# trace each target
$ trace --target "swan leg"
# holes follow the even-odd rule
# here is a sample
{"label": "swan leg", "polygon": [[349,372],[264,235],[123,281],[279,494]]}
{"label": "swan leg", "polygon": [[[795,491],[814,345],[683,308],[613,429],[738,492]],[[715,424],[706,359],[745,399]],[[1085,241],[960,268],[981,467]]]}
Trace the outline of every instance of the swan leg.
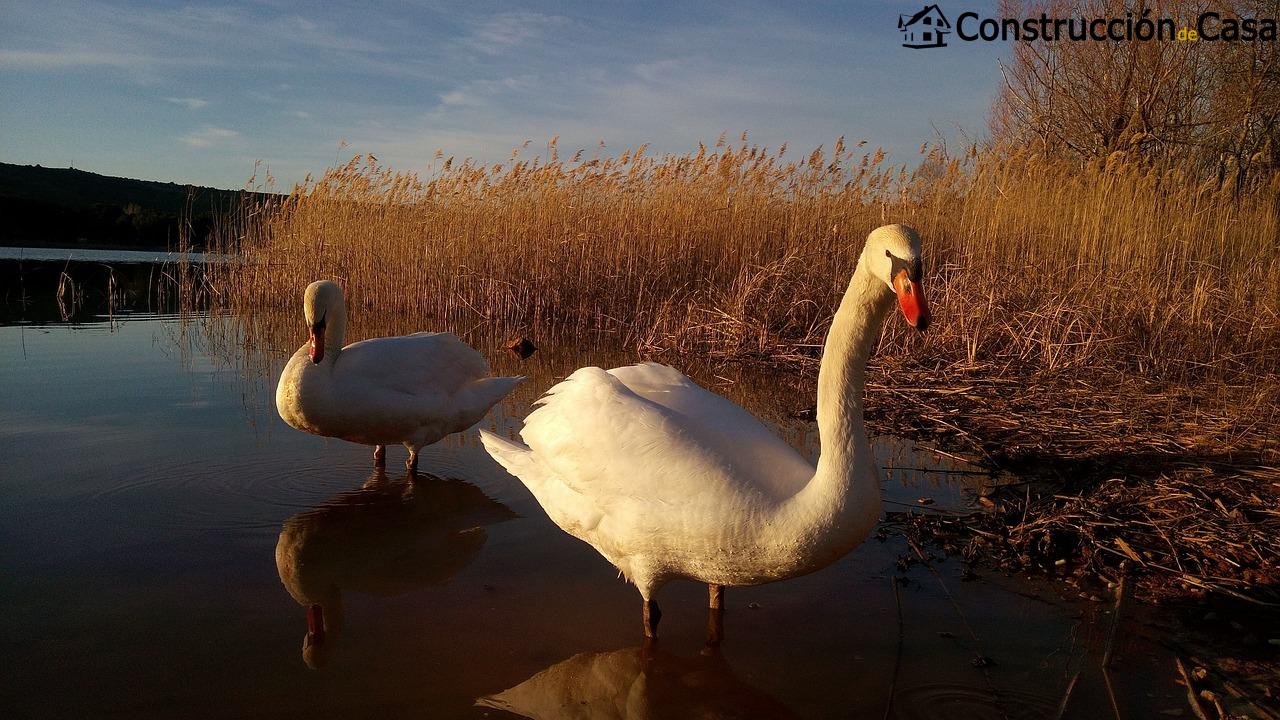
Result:
{"label": "swan leg", "polygon": [[708,584],[709,594],[708,617],[706,629],[705,651],[713,651],[719,646],[723,638],[724,586]]}
{"label": "swan leg", "polygon": [[656,601],[648,599],[643,601],[642,614],[645,638],[657,638],[657,628],[662,614]]}
{"label": "swan leg", "polygon": [[381,468],[385,467],[385,460],[386,452],[385,445],[376,445],[373,452],[373,458],[375,467]]}
{"label": "swan leg", "polygon": [[406,467],[408,471],[412,473],[417,471],[418,461],[418,451],[415,449],[410,449],[408,457],[406,461]]}
{"label": "swan leg", "polygon": [[706,639],[703,654],[711,655],[718,650],[723,638],[723,616],[724,610],[721,608],[709,608],[706,630]]}

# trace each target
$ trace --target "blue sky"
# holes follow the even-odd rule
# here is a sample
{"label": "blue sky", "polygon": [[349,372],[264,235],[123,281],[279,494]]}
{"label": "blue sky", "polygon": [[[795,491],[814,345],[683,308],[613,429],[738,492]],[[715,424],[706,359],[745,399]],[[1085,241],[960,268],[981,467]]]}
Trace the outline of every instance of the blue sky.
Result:
{"label": "blue sky", "polygon": [[[438,147],[448,154],[500,162],[527,139],[531,153],[557,134],[563,151],[605,143],[610,153],[648,141],[655,152],[685,152],[725,131],[773,148],[785,141],[797,151],[831,143],[839,135],[888,148],[898,160],[909,162],[934,130],[982,132],[999,79],[999,45],[967,42],[936,50],[905,50],[895,26],[899,14],[918,11],[920,3],[880,1],[798,5],[739,2],[614,3],[607,0],[514,3],[372,2],[349,8],[288,0],[210,5],[166,2],[5,0],[0,5],[0,161],[90,170],[112,175],[241,188],[260,160],[282,187],[365,151],[397,169],[424,170]],[[991,14],[991,5],[942,2],[951,19],[970,6]]]}

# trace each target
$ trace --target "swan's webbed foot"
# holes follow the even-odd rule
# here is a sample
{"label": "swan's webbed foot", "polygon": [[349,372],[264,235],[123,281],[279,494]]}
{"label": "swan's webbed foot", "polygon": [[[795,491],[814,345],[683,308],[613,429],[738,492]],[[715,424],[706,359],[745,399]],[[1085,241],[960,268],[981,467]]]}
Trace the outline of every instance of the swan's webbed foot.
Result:
{"label": "swan's webbed foot", "polygon": [[642,607],[642,613],[645,638],[657,638],[657,628],[662,615],[658,604],[653,600],[645,600]]}
{"label": "swan's webbed foot", "polygon": [[385,445],[376,445],[373,452],[373,459],[376,468],[384,468],[386,464],[385,460],[386,456],[386,452]]}

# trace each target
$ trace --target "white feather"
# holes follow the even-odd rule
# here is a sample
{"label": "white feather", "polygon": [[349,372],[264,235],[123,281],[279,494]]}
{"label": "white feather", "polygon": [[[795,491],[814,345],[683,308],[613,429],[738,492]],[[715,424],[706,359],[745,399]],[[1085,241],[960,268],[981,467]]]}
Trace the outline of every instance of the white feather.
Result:
{"label": "white feather", "polygon": [[528,487],[552,520],[567,532],[591,544],[635,583],[646,601],[669,579],[685,578],[716,585],[750,585],[797,576],[830,564],[861,542],[873,528],[880,511],[878,476],[872,465],[862,417],[863,369],[892,300],[890,254],[902,261],[919,259],[919,238],[904,226],[887,226],[872,233],[829,333],[819,378],[818,419],[823,446],[817,469],[743,408],[704,389],[675,369],[651,363],[612,369],[582,368],[549,390],[526,420],[519,444],[480,432],[490,454]]}
{"label": "white feather", "polygon": [[326,324],[323,358],[314,364],[305,345],[292,356],[281,375],[275,396],[278,412],[288,425],[303,431],[369,445],[404,444],[412,452],[477,423],[488,410],[522,381],[522,377],[491,377],[489,366],[481,355],[452,334],[423,332],[405,336],[370,339],[342,347],[345,331],[345,306],[340,289],[329,281],[319,281],[308,288],[304,310],[309,322],[318,317]]}

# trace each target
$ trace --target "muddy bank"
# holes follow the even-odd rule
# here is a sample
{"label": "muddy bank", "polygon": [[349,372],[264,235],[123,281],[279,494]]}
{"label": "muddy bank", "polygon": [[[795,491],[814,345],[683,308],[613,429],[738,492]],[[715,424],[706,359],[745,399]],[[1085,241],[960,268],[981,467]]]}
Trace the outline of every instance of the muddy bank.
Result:
{"label": "muddy bank", "polygon": [[970,512],[946,514],[928,510],[889,512],[884,531],[906,535],[912,549],[899,560],[904,568],[948,555],[962,559],[970,578],[993,573],[1046,578],[1064,596],[1076,596],[1142,623],[1179,657],[1178,683],[1189,688],[1187,703],[1198,717],[1280,717],[1280,533],[1280,465],[1274,381],[1242,386],[1228,396],[1200,394],[1192,383],[1162,387],[1100,373],[1087,380],[1075,372],[1071,378],[958,376],[938,371],[910,370],[885,364],[868,386],[868,424],[877,430],[930,441],[944,453],[966,458],[993,470]]}
{"label": "muddy bank", "polygon": [[1160,386],[1113,374],[1075,372],[1051,378],[985,369],[966,373],[905,367],[882,361],[870,373],[867,397],[867,423],[875,430],[933,442],[941,448],[991,469],[999,479],[979,500],[981,511],[973,516],[973,554],[983,554],[1017,569],[1035,570],[1069,565],[1114,578],[1125,563],[1137,596],[1151,600],[1215,591],[1270,605],[1280,602],[1280,398],[1274,381],[1243,387],[1226,396],[1218,384],[1212,396],[1199,392],[1193,383]]}

